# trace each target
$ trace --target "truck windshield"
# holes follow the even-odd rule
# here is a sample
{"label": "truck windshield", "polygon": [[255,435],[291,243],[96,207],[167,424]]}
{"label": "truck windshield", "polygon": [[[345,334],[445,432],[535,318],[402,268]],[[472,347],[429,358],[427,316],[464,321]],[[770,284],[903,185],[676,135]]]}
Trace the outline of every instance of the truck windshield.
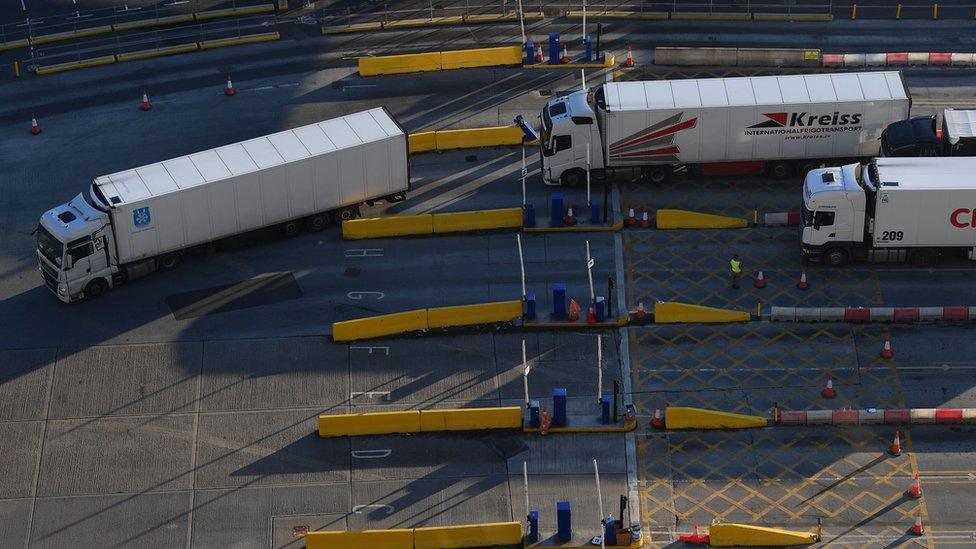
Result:
{"label": "truck windshield", "polygon": [[551,133],[552,125],[552,121],[547,108],[542,109],[542,129],[540,139],[544,147],[548,143]]}
{"label": "truck windshield", "polygon": [[60,268],[62,263],[64,247],[62,243],[52,235],[42,226],[38,224],[37,231],[37,237],[38,249],[43,256]]}

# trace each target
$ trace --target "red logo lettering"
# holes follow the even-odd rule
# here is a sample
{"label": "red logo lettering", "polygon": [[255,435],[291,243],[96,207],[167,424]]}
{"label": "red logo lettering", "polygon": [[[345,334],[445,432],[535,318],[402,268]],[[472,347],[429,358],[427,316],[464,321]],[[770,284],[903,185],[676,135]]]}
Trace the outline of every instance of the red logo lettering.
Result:
{"label": "red logo lettering", "polygon": [[[961,228],[967,228],[967,223],[959,219],[962,214],[968,214],[972,213],[972,210],[967,208],[960,208],[950,213],[950,222],[954,227]],[[969,226],[976,227],[976,215],[972,215]]]}

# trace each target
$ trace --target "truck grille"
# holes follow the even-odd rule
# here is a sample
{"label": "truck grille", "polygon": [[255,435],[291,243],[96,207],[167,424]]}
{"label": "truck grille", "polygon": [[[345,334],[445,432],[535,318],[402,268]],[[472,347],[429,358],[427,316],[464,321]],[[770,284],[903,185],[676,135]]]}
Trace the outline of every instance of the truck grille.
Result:
{"label": "truck grille", "polygon": [[48,266],[41,258],[38,259],[42,274],[45,284],[50,288],[52,292],[57,293],[58,275],[57,271]]}

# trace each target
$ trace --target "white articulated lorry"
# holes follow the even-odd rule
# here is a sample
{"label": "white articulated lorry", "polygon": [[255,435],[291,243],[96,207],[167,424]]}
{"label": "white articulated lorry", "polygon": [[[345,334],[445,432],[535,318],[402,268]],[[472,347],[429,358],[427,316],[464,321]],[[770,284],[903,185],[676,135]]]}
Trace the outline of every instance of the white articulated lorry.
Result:
{"label": "white articulated lorry", "polygon": [[802,251],[808,259],[835,266],[854,260],[909,262],[918,266],[929,266],[942,257],[976,259],[976,158],[968,157],[878,158],[868,163],[812,170],[807,176],[803,188],[803,204],[801,217]]}
{"label": "white articulated lorry", "polygon": [[[597,178],[631,179],[643,176],[654,182],[666,180],[676,168],[731,163],[765,164],[766,173],[783,178],[798,168],[805,172],[829,159],[878,156],[881,132],[890,124],[908,118],[911,100],[899,71],[605,83],[592,90],[582,90],[549,100],[541,114],[541,144],[543,180],[546,184],[571,186],[586,181],[587,159],[591,175]],[[520,118],[515,120],[528,132],[527,124]]]}
{"label": "white articulated lorry", "polygon": [[361,203],[379,200],[399,201],[409,188],[409,173],[407,135],[385,108],[378,108],[100,177],[74,199],[42,214],[36,233],[39,267],[45,284],[64,302],[99,296],[115,286],[159,269],[168,269],[178,264],[183,251],[191,247],[276,224],[287,237],[298,233],[302,225],[311,232],[326,228],[330,214],[339,220],[357,217]]}

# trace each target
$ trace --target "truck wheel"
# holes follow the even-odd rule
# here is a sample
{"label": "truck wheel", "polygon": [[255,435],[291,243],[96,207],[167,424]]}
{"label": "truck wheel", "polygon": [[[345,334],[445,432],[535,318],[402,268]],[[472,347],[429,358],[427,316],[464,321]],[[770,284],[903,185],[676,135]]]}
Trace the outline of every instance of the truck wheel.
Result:
{"label": "truck wheel", "polygon": [[181,261],[181,257],[177,252],[173,252],[164,255],[157,260],[158,268],[162,270],[170,270],[178,266]]}
{"label": "truck wheel", "polygon": [[108,286],[105,280],[100,277],[89,282],[86,286],[84,291],[86,299],[95,299],[105,294],[108,290]]}
{"label": "truck wheel", "polygon": [[792,166],[787,162],[772,162],[768,164],[767,169],[768,174],[777,179],[784,179],[790,175]]}
{"label": "truck wheel", "polygon": [[808,173],[813,170],[819,168],[822,163],[814,161],[806,161],[800,165],[801,175],[805,178]]}
{"label": "truck wheel", "polygon": [[336,211],[335,216],[338,222],[350,220],[354,219],[360,216],[360,212],[358,206],[347,206]]}
{"label": "truck wheel", "polygon": [[928,267],[934,265],[937,259],[937,254],[932,250],[923,248],[923,249],[914,250],[909,257],[911,264],[917,267]]}
{"label": "truck wheel", "polygon": [[837,267],[845,265],[849,260],[849,255],[844,249],[834,248],[824,252],[823,257],[823,263],[832,267]]}
{"label": "truck wheel", "polygon": [[672,170],[670,166],[657,166],[646,169],[645,178],[655,184],[660,184],[669,180]]}
{"label": "truck wheel", "polygon": [[401,202],[406,200],[406,194],[401,192],[399,193],[395,193],[387,196],[383,199],[392,203]]}
{"label": "truck wheel", "polygon": [[285,237],[290,238],[295,237],[300,231],[300,227],[296,221],[290,221],[283,223],[279,226],[281,232]]}
{"label": "truck wheel", "polygon": [[310,232],[319,232],[325,229],[328,225],[328,221],[326,216],[322,214],[316,214],[306,218],[305,225],[306,230]]}
{"label": "truck wheel", "polygon": [[586,175],[584,171],[579,169],[573,169],[562,174],[561,179],[562,185],[566,187],[576,187],[584,183]]}

